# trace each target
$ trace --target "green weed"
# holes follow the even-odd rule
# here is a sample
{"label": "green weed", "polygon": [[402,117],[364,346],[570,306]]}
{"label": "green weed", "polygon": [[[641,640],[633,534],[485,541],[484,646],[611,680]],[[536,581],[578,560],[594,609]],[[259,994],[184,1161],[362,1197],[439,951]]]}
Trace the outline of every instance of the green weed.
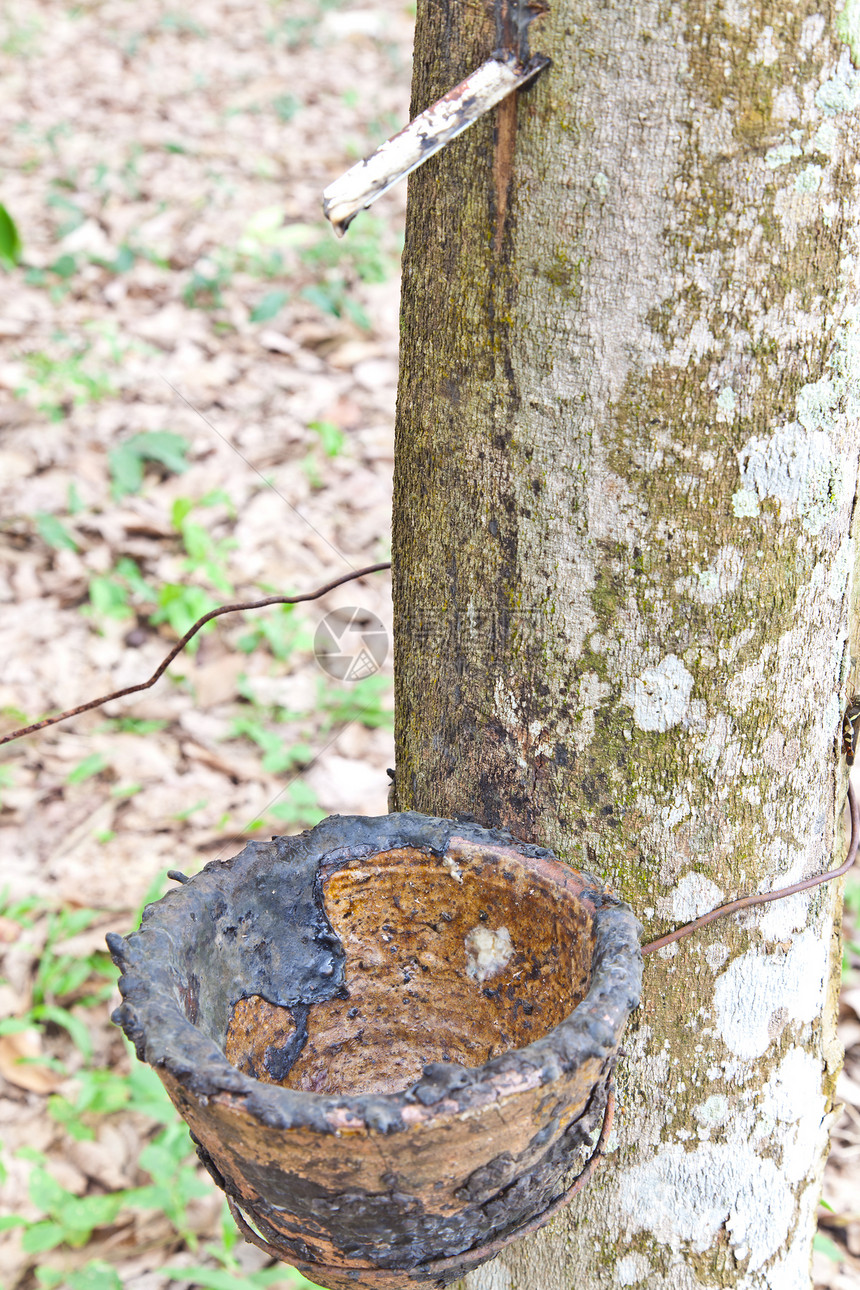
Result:
{"label": "green weed", "polygon": [[93,346],[87,341],[69,342],[65,336],[59,338],[72,351],[63,358],[42,351],[30,352],[24,360],[28,376],[24,384],[15,391],[18,396],[31,402],[52,421],[61,420],[73,407],[101,400],[114,392],[112,382],[105,371],[95,368],[87,361]]}
{"label": "green weed", "polygon": [[222,307],[223,301],[222,292],[229,282],[235,269],[232,257],[228,253],[216,251],[213,255],[202,258],[195,264],[190,277],[183,291],[183,301],[190,308],[212,309]]}
{"label": "green weed", "polygon": [[206,507],[226,502],[235,518],[235,511],[228,495],[221,490],[217,490],[195,503],[186,497],[174,501],[170,520],[181,537],[187,556],[183,566],[187,572],[202,574],[217,589],[226,594],[233,594],[234,587],[227,573],[227,553],[237,545],[233,538],[215,540],[204,526],[190,514],[197,507]]}
{"label": "green weed", "polygon": [[[77,957],[62,950],[62,942],[86,929],[100,916],[98,910],[85,909],[48,912],[45,944],[37,964],[31,991],[31,1004],[24,1015],[0,1021],[0,1035],[53,1025],[65,1030],[85,1059],[91,1059],[93,1048],[88,1026],[73,1006],[78,1010],[92,1007],[104,1001],[111,993],[116,974],[105,951]],[[29,915],[41,909],[40,901],[10,903],[5,898],[0,904],[0,913],[26,928],[34,925]],[[39,1058],[40,1064],[51,1065],[50,1059]]]}
{"label": "green weed", "polygon": [[[255,617],[252,630],[240,637],[236,647],[244,653],[252,653],[263,646],[267,647],[276,659],[283,661],[295,652],[311,650],[313,642],[313,635],[306,621],[296,605],[281,605],[266,611],[264,616]],[[266,594],[277,594],[273,589],[265,587]],[[245,694],[253,703],[253,695]]]}
{"label": "green weed", "polygon": [[[89,585],[89,605],[83,610],[93,615],[122,620],[144,613],[154,626],[166,622],[179,637],[183,636],[197,620],[219,604],[206,587],[186,582],[166,583],[157,588],[146,581],[135,561],[121,556],[111,573],[93,576]],[[236,512],[228,495],[220,489],[196,502],[187,498],[177,499],[172,506],[171,520],[185,553],[180,570],[204,580],[222,594],[233,594],[234,588],[227,569],[227,554],[236,546],[233,538],[216,539],[193,513],[196,508],[225,503],[234,517]],[[172,454],[180,450],[169,444],[159,459],[177,465],[181,460]],[[193,655],[200,644],[196,636],[189,644],[188,650]],[[178,436],[163,435],[183,443],[181,459],[184,463],[185,441]],[[138,731],[144,733],[157,727],[149,726]],[[208,624],[200,634],[210,630],[213,624]],[[152,445],[145,444],[141,445],[148,452]]]}
{"label": "green weed", "polygon": [[289,784],[281,798],[268,809],[266,814],[280,823],[286,823],[294,827],[304,828],[313,826],[325,818],[326,812],[322,810],[315,792],[303,780],[297,779]]}
{"label": "green weed", "polygon": [[181,435],[167,431],[140,432],[109,451],[108,458],[111,477],[111,493],[115,500],[127,495],[139,492],[143,485],[145,466],[149,463],[158,464],[170,473],[183,474],[188,468],[187,455],[189,448],[189,442]]}
{"label": "green weed", "polygon": [[[37,1216],[0,1215],[0,1231],[19,1229],[22,1248],[39,1265],[34,1270],[38,1285],[46,1290],[122,1290],[118,1270],[107,1260],[93,1258],[74,1271],[52,1263],[50,1252],[83,1248],[99,1233],[133,1212],[163,1213],[186,1248],[198,1251],[199,1265],[164,1269],[164,1276],[217,1290],[241,1290],[278,1284],[299,1289],[313,1286],[298,1273],[283,1266],[251,1273],[244,1271],[234,1253],[239,1236],[224,1207],[221,1238],[201,1247],[190,1219],[189,1204],[213,1192],[213,1184],[198,1166],[187,1126],[179,1119],[155,1071],[133,1059],[130,1045],[125,1045],[132,1062],[128,1075],[110,1069],[86,1068],[74,1076],[69,1093],[52,1095],[47,1102],[50,1116],[74,1140],[95,1140],[101,1125],[117,1115],[136,1115],[146,1139],[137,1164],[149,1179],[138,1186],[76,1197],[53,1176],[50,1161],[42,1152],[26,1146],[17,1152],[17,1158],[29,1163],[28,1196]],[[103,954],[74,957],[62,952],[60,942],[85,930],[100,913],[95,910],[47,910],[37,897],[12,902],[7,893],[0,896],[0,914],[17,922],[24,932],[32,930],[38,918],[48,917],[46,943],[38,968],[33,994],[39,1008],[49,1003],[58,1015],[74,1000],[91,1006],[97,996],[82,997],[94,972],[115,978],[115,970]],[[165,882],[160,876],[147,893],[146,904],[160,895]],[[33,1015],[15,1021],[16,1027],[33,1024]],[[9,1033],[9,1022],[0,1024],[0,1033]],[[0,1160],[0,1182],[8,1175]]]}
{"label": "green weed", "polygon": [[71,785],[80,783],[99,774],[105,769],[107,764],[103,755],[99,753],[93,753],[81,761],[66,777],[66,782]]}
{"label": "green weed", "polygon": [[260,720],[252,717],[238,717],[232,722],[230,730],[231,738],[246,737],[258,746],[263,752],[262,768],[270,773],[277,774],[310,764],[313,759],[313,750],[305,743],[290,744],[274,731],[264,726]]}
{"label": "green weed", "polygon": [[369,728],[380,728],[393,729],[393,712],[383,705],[382,699],[391,692],[391,683],[388,677],[376,674],[362,679],[343,689],[333,687],[329,683],[320,681],[319,690],[318,709],[324,714],[323,731],[328,731],[337,725],[357,722]]}
{"label": "green weed", "polygon": [[46,205],[55,212],[55,238],[61,240],[79,228],[86,220],[86,215],[79,205],[62,194],[55,191],[48,196]]}
{"label": "green weed", "polygon": [[288,123],[302,110],[303,106],[302,102],[292,94],[284,94],[275,98],[272,102],[272,106],[279,120],[284,123]]}
{"label": "green weed", "polygon": [[336,423],[324,420],[310,422],[308,427],[318,435],[322,449],[326,456],[333,458],[342,453],[348,441],[346,435]]}
{"label": "green weed", "polygon": [[269,321],[277,316],[289,299],[289,293],[282,289],[275,289],[266,293],[250,313],[250,322],[257,322]]}
{"label": "green weed", "polygon": [[0,203],[0,265],[7,269],[11,269],[20,262],[22,251],[22,243],[16,224],[5,206]]}
{"label": "green weed", "polygon": [[49,546],[54,549],[78,550],[78,544],[61,520],[55,515],[40,511],[35,513],[36,528],[41,539]]}
{"label": "green weed", "polygon": [[166,727],[168,722],[162,719],[145,719],[129,717],[108,719],[103,725],[98,727],[98,731],[111,731],[117,733],[129,733],[137,735],[144,735],[156,732]]}
{"label": "green weed", "polygon": [[[89,587],[90,606],[83,611],[121,620],[132,616],[134,612],[133,606],[141,606],[154,603],[157,598],[157,592],[143,577],[136,562],[128,557],[120,557],[111,574],[96,575],[90,580]],[[131,724],[127,729],[134,729],[134,719],[129,718]]]}
{"label": "green weed", "polygon": [[102,1260],[90,1260],[79,1270],[66,1272],[55,1268],[41,1267],[36,1269],[36,1278],[40,1286],[50,1290],[62,1285],[69,1290],[122,1290],[122,1284],[116,1269]]}
{"label": "green weed", "polygon": [[[197,586],[181,584],[165,584],[159,589],[156,609],[150,616],[149,621],[155,625],[167,623],[178,638],[184,636],[198,619],[217,607],[217,603],[205,589]],[[198,650],[201,637],[211,631],[215,623],[209,623],[201,629],[186,647],[188,653],[194,655]]]}

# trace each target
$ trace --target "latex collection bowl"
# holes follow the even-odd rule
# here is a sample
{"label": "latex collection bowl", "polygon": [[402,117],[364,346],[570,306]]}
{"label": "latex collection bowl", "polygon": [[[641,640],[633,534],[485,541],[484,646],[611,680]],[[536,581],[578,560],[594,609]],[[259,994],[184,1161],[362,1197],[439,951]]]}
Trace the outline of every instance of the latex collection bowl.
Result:
{"label": "latex collection bowl", "polygon": [[331,817],[303,835],[251,843],[233,859],[214,862],[145,911],[139,932],[108,938],[124,1001],[114,1015],[143,1059],[154,1066],[191,1130],[202,1159],[244,1218],[280,1257],[329,1289],[447,1284],[490,1256],[493,1245],[541,1221],[602,1115],[607,1083],[624,1024],[638,1002],[641,974],[638,921],[598,881],[559,862],[552,853],[468,824],[405,813],[378,817]]}

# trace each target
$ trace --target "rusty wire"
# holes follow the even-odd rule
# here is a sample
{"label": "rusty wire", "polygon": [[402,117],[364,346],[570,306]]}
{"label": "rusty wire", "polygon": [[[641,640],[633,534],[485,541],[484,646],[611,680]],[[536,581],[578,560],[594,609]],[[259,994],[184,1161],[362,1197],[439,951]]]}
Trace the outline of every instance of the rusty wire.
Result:
{"label": "rusty wire", "polygon": [[689,935],[694,931],[720,918],[743,909],[778,900],[833,880],[847,873],[854,863],[860,843],[860,809],[852,786],[849,779],[847,794],[851,823],[851,830],[848,854],[843,864],[836,868],[800,881],[785,888],[762,894],[745,896],[718,907],[673,931],[642,946],[641,951],[643,956]]}
{"label": "rusty wire", "polygon": [[[175,645],[148,680],[110,693],[68,710],[0,736],[0,746],[34,733],[110,702],[150,688],[159,680],[170,664],[205,625],[217,617],[231,613],[252,610],[278,604],[294,604],[318,599],[340,586],[365,576],[391,568],[391,561],[377,563],[342,576],[310,592],[292,596],[271,596],[254,602],[238,602],[219,607],[200,617]],[[745,896],[721,906],[642,946],[642,955],[649,954],[681,939],[714,921],[740,910],[782,899],[843,876],[854,864],[860,844],[860,808],[849,779],[847,794],[851,823],[851,833],[847,858],[841,866],[775,891]]]}
{"label": "rusty wire", "polygon": [[0,737],[0,746],[91,710],[109,702],[150,688],[159,680],[170,664],[204,625],[215,618],[230,613],[257,609],[278,604],[294,604],[315,600],[344,584],[367,575],[391,568],[391,561],[374,564],[342,576],[310,592],[291,597],[283,596],[271,596],[257,601],[234,603],[222,606],[210,611],[198,619],[173,648],[148,680],[110,693],[54,716],[48,717]]}

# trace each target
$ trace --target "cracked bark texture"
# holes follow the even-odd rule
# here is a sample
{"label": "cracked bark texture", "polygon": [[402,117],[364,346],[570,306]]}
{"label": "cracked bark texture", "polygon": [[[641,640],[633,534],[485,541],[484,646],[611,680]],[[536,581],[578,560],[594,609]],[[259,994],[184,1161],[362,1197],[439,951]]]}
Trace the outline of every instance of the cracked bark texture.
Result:
{"label": "cracked bark texture", "polygon": [[[854,686],[857,625],[855,495],[860,447],[860,177],[859,7],[684,0],[672,5],[558,0],[531,28],[531,46],[554,64],[518,102],[513,163],[490,116],[411,177],[404,270],[394,518],[398,808],[474,818],[544,845],[611,882],[645,922],[648,939],[734,895],[788,884],[827,865],[843,848],[844,767],[836,752],[841,713]],[[547,1228],[464,1280],[466,1290],[743,1287],[808,1288],[811,1235],[840,1052],[835,1037],[839,893],[827,886],[717,924],[647,960],[643,1004],[628,1033],[613,1154],[589,1190]],[[493,13],[471,0],[418,0],[413,110],[419,111],[477,66],[497,43]]]}

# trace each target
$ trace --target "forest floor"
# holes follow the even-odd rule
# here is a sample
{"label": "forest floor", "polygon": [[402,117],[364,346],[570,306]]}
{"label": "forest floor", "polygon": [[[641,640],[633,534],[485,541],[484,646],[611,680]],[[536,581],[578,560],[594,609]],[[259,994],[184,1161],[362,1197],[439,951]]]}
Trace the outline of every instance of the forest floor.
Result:
{"label": "forest floor", "polygon": [[[321,189],[408,119],[412,13],[401,0],[351,8],[332,0],[86,0],[79,4],[5,0],[0,17],[0,196],[24,241],[21,265],[0,277],[0,731],[147,678],[191,621],[217,603],[302,592],[388,556],[404,187],[394,191],[337,242],[320,216]],[[384,573],[347,585],[314,604],[220,618],[153,688],[2,749],[0,756],[0,1216],[0,1280],[6,1290],[152,1290],[308,1284],[240,1240],[151,1071],[137,1064],[108,1017],[118,998],[103,936],[134,927],[142,905],[167,890],[166,870],[191,872],[261,836],[299,831],[330,813],[385,813],[388,766],[393,765],[391,656],[362,680],[339,681],[316,662],[313,638],[324,622],[390,629],[390,582]],[[846,977],[840,1026],[849,1054],[838,1092],[846,1108],[834,1131],[815,1266],[817,1287],[860,1288],[860,972]]]}

